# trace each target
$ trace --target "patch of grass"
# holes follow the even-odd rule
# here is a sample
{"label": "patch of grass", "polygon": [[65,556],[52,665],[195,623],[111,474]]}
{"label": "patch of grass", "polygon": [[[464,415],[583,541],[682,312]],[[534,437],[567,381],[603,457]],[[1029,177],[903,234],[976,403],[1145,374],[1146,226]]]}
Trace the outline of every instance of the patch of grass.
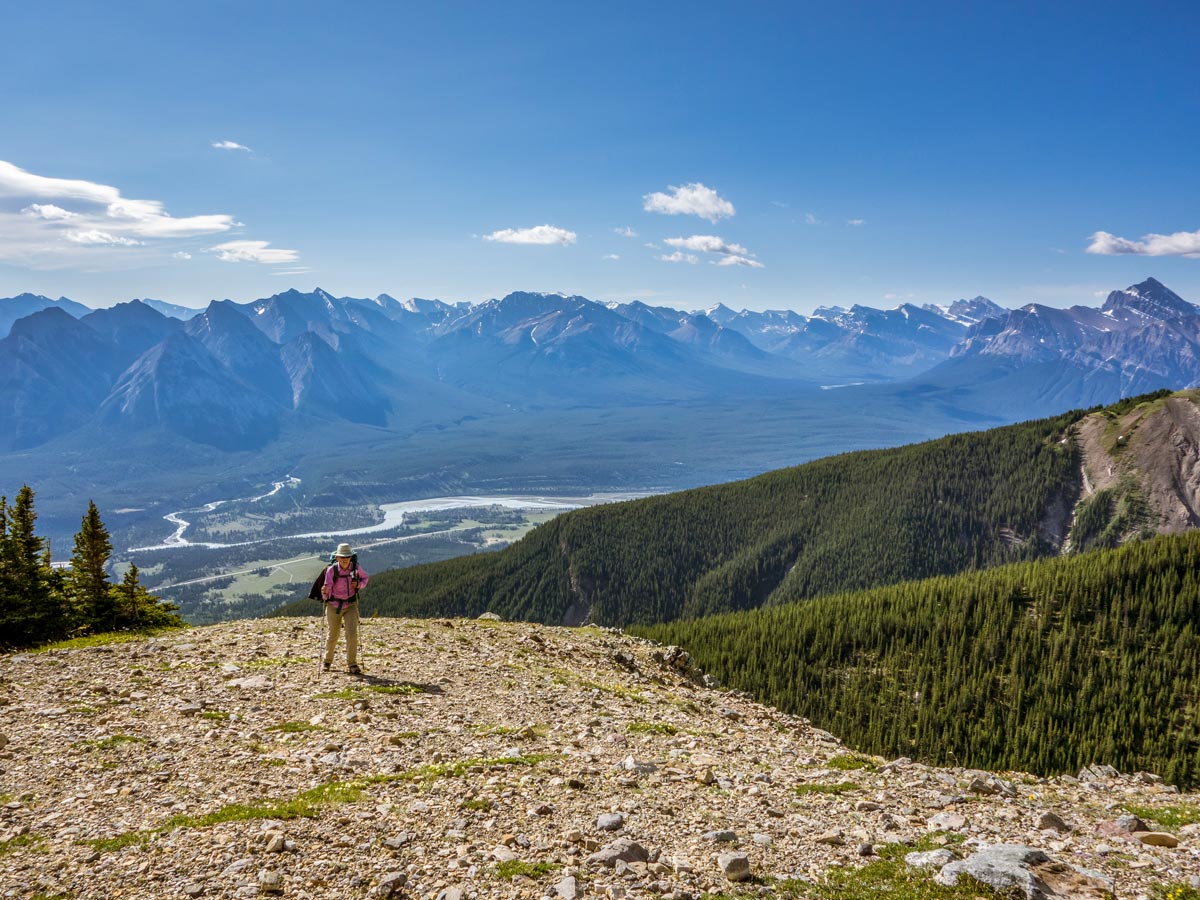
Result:
{"label": "patch of grass", "polygon": [[401,732],[397,732],[396,737],[407,739],[414,739],[421,736],[421,732],[417,731],[405,731]]}
{"label": "patch of grass", "polygon": [[58,650],[72,650],[123,643],[142,641],[150,637],[172,632],[186,630],[185,628],[172,628],[132,632],[109,632],[85,636],[43,645],[33,649],[30,653],[42,653]]}
{"label": "patch of grass", "polygon": [[492,807],[491,801],[484,799],[474,799],[465,801],[461,805],[462,809],[481,811],[489,811]]}
{"label": "patch of grass", "polygon": [[98,852],[102,853],[120,850],[132,846],[147,843],[152,832],[147,831],[132,831],[123,833],[111,838],[99,839],[86,839],[79,842],[82,844],[91,847]]}
{"label": "patch of grass", "polygon": [[903,857],[914,850],[928,849],[922,841],[915,847],[901,844],[889,844],[877,848],[879,858],[859,867],[837,867],[829,869],[816,881],[806,881],[801,879],[771,880],[769,885],[772,895],[790,900],[978,900],[997,896],[991,889],[969,877],[961,877],[955,887],[942,886],[933,880],[933,872],[909,867]]}
{"label": "patch of grass", "polygon": [[488,768],[500,766],[533,766],[547,759],[553,758],[554,754],[524,754],[516,757],[482,758],[470,758],[451,763],[430,764],[392,776],[375,776],[381,778],[415,781],[434,780],[443,777],[461,777],[476,767]]}
{"label": "patch of grass", "polygon": [[413,695],[426,693],[425,689],[415,684],[401,684],[399,685],[368,685],[367,689],[373,692],[378,693],[392,695]]}
{"label": "patch of grass", "polygon": [[310,661],[300,657],[269,657],[267,658],[256,658],[243,663],[244,667],[248,669],[263,669],[299,665]]}
{"label": "patch of grass", "polygon": [[199,715],[204,719],[218,721],[226,721],[230,718],[230,714],[226,712],[213,710],[214,711],[204,711]]}
{"label": "patch of grass", "polygon": [[128,743],[147,743],[147,738],[117,733],[102,739],[89,740],[77,742],[72,746],[79,747],[90,747],[100,750],[113,748]]}
{"label": "patch of grass", "polygon": [[521,860],[508,860],[497,864],[496,873],[498,877],[510,881],[519,876],[523,876],[533,879],[538,879],[556,871],[556,866],[547,862],[533,863]]}
{"label": "patch of grass", "polygon": [[268,731],[290,734],[318,731],[328,731],[329,729],[322,726],[300,721],[287,721],[282,723],[268,727]]}
{"label": "patch of grass", "polygon": [[667,735],[674,735],[680,732],[678,728],[667,723],[657,722],[634,721],[629,724],[627,730],[631,733]]}
{"label": "patch of grass", "polygon": [[586,680],[582,680],[579,685],[585,688],[597,690],[603,693],[640,703],[648,702],[646,697],[637,691],[620,685],[608,685]]}
{"label": "patch of grass", "polygon": [[852,754],[841,754],[832,758],[826,763],[825,767],[843,771],[864,770],[871,772],[877,771],[877,766],[868,758]]}
{"label": "patch of grass", "polygon": [[1178,882],[1174,882],[1166,884],[1151,886],[1151,896],[1156,900],[1200,900],[1200,891],[1184,883]]}
{"label": "patch of grass", "polygon": [[350,700],[359,699],[362,695],[356,688],[348,687],[339,690],[320,693],[313,695],[313,699],[331,699]]}
{"label": "patch of grass", "polygon": [[0,857],[23,848],[38,852],[44,850],[45,839],[40,835],[32,833],[23,834],[5,841],[0,841]]}
{"label": "patch of grass", "polygon": [[858,785],[852,782],[841,782],[837,783],[817,783],[801,784],[794,786],[794,793],[798,796],[803,796],[811,794],[839,795],[860,789]]}
{"label": "patch of grass", "polygon": [[1192,823],[1200,822],[1200,805],[1189,803],[1179,803],[1158,807],[1154,806],[1125,804],[1124,809],[1128,812],[1143,819],[1153,821],[1166,829],[1173,830]]}

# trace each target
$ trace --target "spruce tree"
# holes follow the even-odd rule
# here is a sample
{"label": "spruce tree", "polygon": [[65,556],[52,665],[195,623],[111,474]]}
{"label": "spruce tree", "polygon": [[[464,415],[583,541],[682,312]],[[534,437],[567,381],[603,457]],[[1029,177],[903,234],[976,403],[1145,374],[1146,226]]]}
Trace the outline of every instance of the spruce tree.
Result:
{"label": "spruce tree", "polygon": [[52,639],[62,633],[65,626],[58,598],[52,597],[42,560],[43,540],[35,534],[36,513],[34,507],[34,491],[27,485],[23,485],[8,512],[7,562],[13,595],[13,618],[11,635],[14,643],[23,644]]}
{"label": "spruce tree", "polygon": [[81,622],[95,631],[111,631],[119,627],[116,607],[106,569],[112,552],[111,541],[94,502],[89,501],[89,507],[82,519],[80,531],[76,534],[71,562],[70,582],[73,601]]}
{"label": "spruce tree", "polygon": [[131,563],[119,586],[113,586],[110,591],[115,604],[117,617],[123,626],[138,629],[145,629],[180,626],[185,624],[175,612],[179,607],[160,601],[156,596],[152,595],[139,583],[139,571],[136,565]]}

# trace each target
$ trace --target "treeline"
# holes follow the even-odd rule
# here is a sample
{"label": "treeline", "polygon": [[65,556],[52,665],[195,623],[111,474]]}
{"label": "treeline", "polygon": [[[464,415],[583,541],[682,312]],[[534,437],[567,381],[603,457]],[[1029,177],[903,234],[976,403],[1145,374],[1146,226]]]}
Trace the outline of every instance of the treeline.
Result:
{"label": "treeline", "polygon": [[706,671],[772,705],[806,717],[859,749],[891,757],[906,755],[937,763],[1048,774],[1070,772],[1093,762],[1111,764],[1123,771],[1151,770],[1186,788],[1200,783],[1200,534],[1194,531],[1089,553],[895,585],[774,608],[632,629],[643,636],[685,647]]}
{"label": "treeline", "polygon": [[[1078,455],[1068,429],[1083,413],[1078,413],[887,450],[848,453],[733,483],[581,510],[558,516],[504,551],[380,573],[364,597],[364,609],[386,615],[477,615],[488,609],[507,617],[558,624],[583,620],[618,626],[695,617],[1039,557],[1055,550],[1055,537],[1040,531],[1048,510],[1057,503],[1069,510],[1077,496]],[[299,614],[307,610],[300,602],[284,609]]]}
{"label": "treeline", "polygon": [[35,531],[34,493],[27,485],[22,487],[12,504],[0,495],[0,647],[26,647],[54,640],[91,633],[124,630],[142,630],[183,624],[171,605],[162,603],[141,585],[137,567],[131,564],[119,584],[111,581],[107,571],[112,551],[111,540],[94,503],[90,503],[75,539],[70,564],[64,568],[52,565],[50,547]]}

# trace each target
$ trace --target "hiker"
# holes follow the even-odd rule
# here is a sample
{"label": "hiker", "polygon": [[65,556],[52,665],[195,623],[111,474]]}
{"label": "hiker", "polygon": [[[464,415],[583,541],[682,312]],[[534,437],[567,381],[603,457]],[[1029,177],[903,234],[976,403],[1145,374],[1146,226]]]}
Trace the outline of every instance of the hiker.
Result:
{"label": "hiker", "polygon": [[325,569],[321,596],[324,603],[328,634],[326,642],[322,670],[329,671],[341,627],[344,621],[346,633],[346,650],[349,674],[360,675],[361,670],[357,662],[359,614],[358,607],[358,592],[367,585],[369,576],[357,563],[357,557],[348,543],[340,543],[334,555],[336,560]]}

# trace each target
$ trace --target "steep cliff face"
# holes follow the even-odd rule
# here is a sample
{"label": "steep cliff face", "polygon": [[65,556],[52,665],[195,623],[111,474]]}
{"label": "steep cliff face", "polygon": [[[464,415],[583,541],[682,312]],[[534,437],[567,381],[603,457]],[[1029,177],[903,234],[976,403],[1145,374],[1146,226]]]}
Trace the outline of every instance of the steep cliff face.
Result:
{"label": "steep cliff face", "polygon": [[1200,391],[1188,391],[1140,405],[1121,414],[1098,413],[1079,422],[1076,433],[1082,453],[1082,489],[1070,546],[1074,550],[1112,544],[1153,533],[1175,533],[1200,527]]}

